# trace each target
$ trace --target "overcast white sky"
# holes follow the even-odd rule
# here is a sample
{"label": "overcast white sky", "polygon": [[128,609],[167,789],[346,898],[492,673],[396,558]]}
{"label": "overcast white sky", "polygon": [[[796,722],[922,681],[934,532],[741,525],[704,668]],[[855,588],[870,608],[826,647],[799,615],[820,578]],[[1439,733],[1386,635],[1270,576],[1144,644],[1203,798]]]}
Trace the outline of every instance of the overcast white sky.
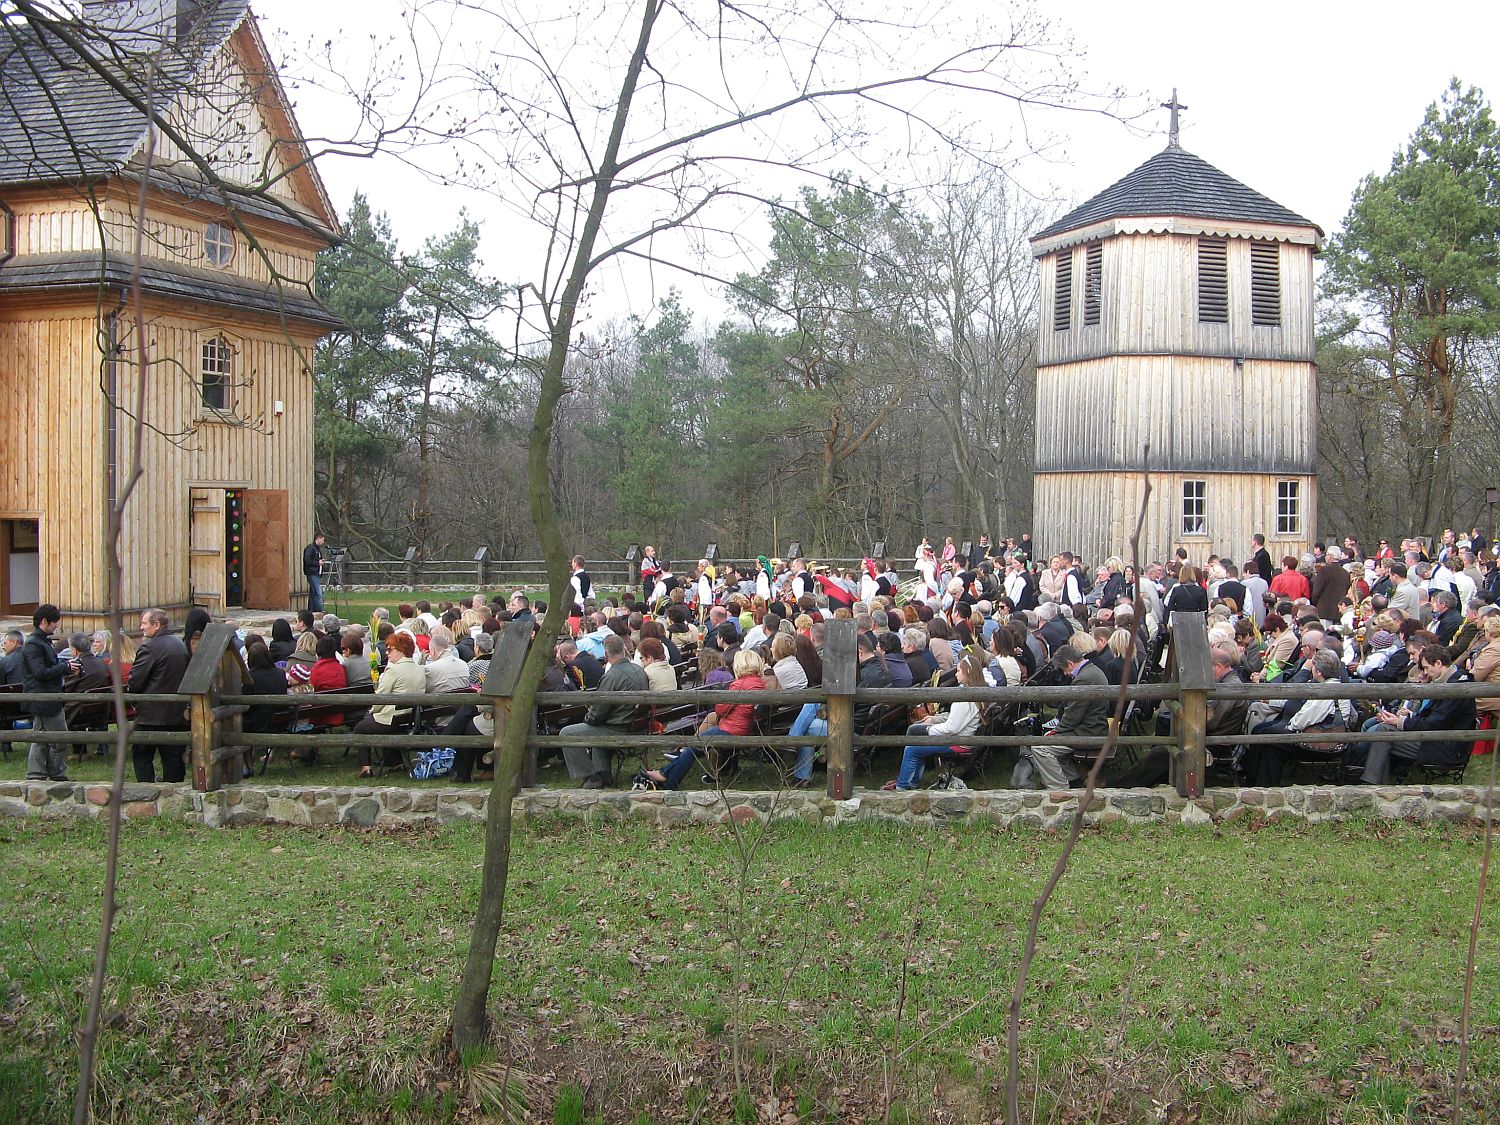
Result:
{"label": "overcast white sky", "polygon": [[[1388,169],[1390,159],[1452,76],[1500,96],[1500,3],[1471,1],[1422,12],[1387,0],[1361,3],[1274,0],[1252,5],[1072,0],[1041,7],[1070,28],[1084,55],[1077,66],[1093,87],[1118,86],[1164,102],[1175,85],[1188,109],[1183,116],[1183,146],[1321,226],[1327,234],[1337,230],[1360,177]],[[337,206],[345,208],[357,188],[389,214],[402,248],[414,249],[425,236],[451,228],[462,206],[483,224],[487,262],[501,276],[513,251],[513,225],[503,212],[480,196],[433,188],[402,169],[378,162],[329,159],[319,167]],[[1114,122],[1084,115],[1051,114],[1044,124],[1065,142],[1047,158],[1025,161],[1015,174],[1031,191],[1069,203],[1081,202],[1154,154],[1165,142],[1165,110],[1148,120],[1160,133],[1141,137]],[[283,34],[285,45],[342,36],[354,43],[386,26],[399,26],[399,5],[388,0],[256,0],[254,7],[274,48]],[[716,297],[679,278],[600,276],[594,315],[646,311],[669,283],[683,287],[689,305],[716,319]],[[307,91],[298,94],[298,114],[309,135],[335,128],[325,120],[326,104]]]}

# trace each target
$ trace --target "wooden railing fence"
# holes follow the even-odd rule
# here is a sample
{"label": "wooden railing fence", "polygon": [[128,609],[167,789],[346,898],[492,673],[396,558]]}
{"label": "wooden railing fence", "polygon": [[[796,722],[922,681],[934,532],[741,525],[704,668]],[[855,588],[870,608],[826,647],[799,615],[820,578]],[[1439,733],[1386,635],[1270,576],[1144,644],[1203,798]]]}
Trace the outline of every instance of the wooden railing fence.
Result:
{"label": "wooden railing fence", "polygon": [[[855,705],[973,702],[1054,705],[1082,699],[1117,699],[1117,687],[1061,686],[858,688],[854,621],[829,621],[821,689],[757,691],[749,701],[743,692],[695,689],[655,692],[541,692],[538,707],[599,702],[618,702],[667,707],[689,703],[706,709],[718,703],[786,705],[815,702],[827,705],[828,733],[822,736],[722,736],[626,734],[608,737],[531,734],[527,743],[532,752],[545,747],[594,746],[636,751],[687,746],[794,748],[806,744],[825,746],[829,797],[845,800],[853,794],[855,750],[862,747],[949,744],[953,737],[863,734],[854,729]],[[1328,682],[1291,684],[1215,684],[1211,675],[1203,614],[1173,614],[1173,636],[1162,681],[1127,686],[1125,699],[1176,704],[1173,736],[1145,735],[1120,737],[1118,745],[1167,745],[1173,754],[1172,783],[1185,796],[1201,795],[1208,748],[1225,745],[1286,742],[1286,735],[1206,736],[1207,704],[1214,699],[1386,699],[1418,693],[1401,685]],[[309,745],[307,734],[246,734],[241,719],[248,706],[283,700],[243,692],[247,676],[229,625],[214,623],[203,633],[178,693],[130,696],[133,702],[181,702],[189,725],[188,732],[151,731],[152,743],[189,746],[193,787],[209,792],[234,782],[247,751]],[[395,748],[472,747],[499,751],[512,716],[510,705],[530,638],[529,622],[509,622],[498,639],[482,692],[473,700],[494,707],[494,736],[447,736],[441,733],[337,734],[337,745]],[[99,731],[3,730],[0,744],[36,742],[86,744],[103,741]],[[1500,685],[1483,683],[1421,685],[1422,698],[1488,697],[1500,695]],[[1452,741],[1474,731],[1360,732],[1359,741]],[[454,707],[454,693],[381,694],[378,703],[407,707]],[[966,735],[965,745],[999,747],[1034,744],[1034,734]],[[316,695],[318,706],[370,707],[370,694],[324,692]],[[73,693],[10,693],[2,697],[6,706],[52,700],[78,703],[82,697]],[[1340,743],[1352,740],[1345,732],[1303,732],[1298,741]],[[1068,737],[1069,747],[1094,750],[1107,739]],[[308,696],[285,699],[289,708]]]}

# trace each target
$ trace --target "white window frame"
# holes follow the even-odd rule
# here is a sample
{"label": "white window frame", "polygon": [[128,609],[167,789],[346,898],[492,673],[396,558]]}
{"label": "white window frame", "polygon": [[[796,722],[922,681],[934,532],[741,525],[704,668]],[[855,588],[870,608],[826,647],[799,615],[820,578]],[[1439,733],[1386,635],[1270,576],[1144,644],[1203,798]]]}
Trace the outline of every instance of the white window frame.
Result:
{"label": "white window frame", "polygon": [[1299,537],[1302,533],[1301,487],[1302,481],[1295,479],[1278,479],[1276,483],[1277,488],[1275,522],[1277,536],[1281,538],[1290,538]]}
{"label": "white window frame", "polygon": [[237,241],[234,227],[226,223],[210,222],[205,225],[203,232],[203,256],[210,265],[224,270],[233,264],[237,251]]}
{"label": "white window frame", "polygon": [[[202,411],[208,416],[226,416],[232,413],[235,405],[234,386],[238,350],[230,337],[223,333],[214,333],[200,338],[198,353],[198,380],[199,400]],[[208,380],[210,376],[216,377],[222,404],[216,404],[209,401],[208,390]]]}
{"label": "white window frame", "polygon": [[1206,480],[1199,478],[1183,480],[1180,492],[1179,527],[1182,537],[1203,538],[1208,537],[1206,494]]}

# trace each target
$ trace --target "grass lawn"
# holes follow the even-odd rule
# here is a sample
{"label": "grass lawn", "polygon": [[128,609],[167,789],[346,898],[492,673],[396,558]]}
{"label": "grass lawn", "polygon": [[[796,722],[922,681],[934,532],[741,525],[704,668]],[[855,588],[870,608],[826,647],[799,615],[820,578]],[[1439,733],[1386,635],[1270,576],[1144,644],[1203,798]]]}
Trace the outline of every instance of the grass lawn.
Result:
{"label": "grass lawn", "polygon": [[[879,1120],[882,1059],[899,1034],[897,1121],[991,1121],[1002,1112],[1005,1012],[1027,908],[1060,846],[1056,836],[981,828],[917,833],[882,825],[826,831],[788,824],[771,828],[741,885],[739,853],[730,832],[537,826],[519,834],[493,1003],[502,1029],[496,1048],[459,1062],[444,1045],[444,1023],[476,897],[481,828],[399,833],[258,828],[219,831],[140,821],[125,830],[120,914],[97,1090],[102,1119],[125,1122],[259,1120],[285,1122],[477,1120],[504,1076],[542,1122],[819,1122]],[[1480,836],[1471,829],[1356,824],[1088,834],[1045,922],[1023,1029],[1024,1106],[1039,1120],[1343,1122],[1423,1120],[1441,1113],[1451,1090],[1469,913],[1477,882]],[[0,821],[0,1121],[65,1119],[73,1064],[71,1041],[94,941],[104,835],[98,824]],[[1469,1120],[1500,1113],[1500,955],[1492,922],[1480,936]],[[905,1009],[896,1030],[903,950],[909,950]]]}
{"label": "grass lawn", "polygon": [[[335,612],[349,620],[363,623],[368,621],[373,610],[378,607],[389,608],[394,618],[396,608],[400,603],[426,599],[435,607],[442,601],[447,600],[466,607],[476,592],[491,596],[497,592],[509,595],[519,588],[531,598],[547,601],[548,593],[544,586],[491,586],[471,587],[452,590],[353,590],[325,589],[324,598],[325,612]],[[602,597],[620,594],[621,589],[598,587],[595,596]]]}

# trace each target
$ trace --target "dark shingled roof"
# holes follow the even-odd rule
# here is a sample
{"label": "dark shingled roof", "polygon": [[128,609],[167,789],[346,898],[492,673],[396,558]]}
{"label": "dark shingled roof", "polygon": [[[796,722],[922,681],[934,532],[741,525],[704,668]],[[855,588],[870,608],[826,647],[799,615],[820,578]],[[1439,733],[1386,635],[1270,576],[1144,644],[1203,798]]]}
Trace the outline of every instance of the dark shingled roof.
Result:
{"label": "dark shingled roof", "polygon": [[1169,146],[1109,187],[1035,235],[1034,239],[1046,238],[1113,218],[1153,215],[1175,215],[1244,222],[1315,227],[1312,222],[1237,181],[1200,158],[1176,146]]}
{"label": "dark shingled roof", "polygon": [[[145,116],[50,29],[33,26],[13,14],[0,23],[0,186],[49,181],[90,179],[118,171],[139,145],[145,133]],[[163,112],[239,25],[248,10],[248,0],[205,0],[181,44],[161,52],[161,68],[153,84],[155,102]],[[78,23],[70,30],[87,44],[87,53],[103,62],[122,84],[143,100],[146,88],[143,54],[121,47],[122,39],[108,39]]]}
{"label": "dark shingled roof", "polygon": [[[266,284],[224,274],[149,260],[143,264],[142,280],[146,293],[215,307],[248,311],[335,329],[343,322],[314,296],[307,287],[288,282]],[[51,291],[119,289],[132,283],[132,262],[127,258],[105,258],[96,253],[17,256],[0,265],[0,291]]]}

